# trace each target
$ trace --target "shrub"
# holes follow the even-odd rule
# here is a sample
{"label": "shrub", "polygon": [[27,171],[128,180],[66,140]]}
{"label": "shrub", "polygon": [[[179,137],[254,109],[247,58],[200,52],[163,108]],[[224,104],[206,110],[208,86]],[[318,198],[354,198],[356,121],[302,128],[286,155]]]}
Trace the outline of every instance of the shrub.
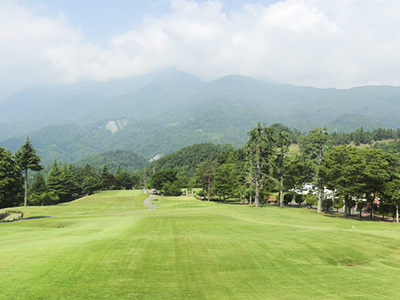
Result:
{"label": "shrub", "polygon": [[330,208],[331,208],[333,204],[333,200],[331,198],[327,199],[329,198],[325,199],[324,198],[323,204],[323,208],[328,212]]}
{"label": "shrub", "polygon": [[304,199],[302,194],[296,194],[295,197],[295,201],[299,206],[300,208],[302,201],[303,203]]}
{"label": "shrub", "polygon": [[317,204],[317,199],[316,195],[309,193],[311,194],[307,194],[306,199],[306,204],[310,206],[311,209],[312,207],[312,206]]}
{"label": "shrub", "polygon": [[337,199],[336,197],[333,203],[333,207],[337,210],[338,213],[338,210],[344,206],[344,202],[342,198],[343,197],[338,197]]}
{"label": "shrub", "polygon": [[288,193],[284,195],[284,197],[283,201],[285,205],[286,205],[292,202],[293,198],[293,194],[292,193]]}

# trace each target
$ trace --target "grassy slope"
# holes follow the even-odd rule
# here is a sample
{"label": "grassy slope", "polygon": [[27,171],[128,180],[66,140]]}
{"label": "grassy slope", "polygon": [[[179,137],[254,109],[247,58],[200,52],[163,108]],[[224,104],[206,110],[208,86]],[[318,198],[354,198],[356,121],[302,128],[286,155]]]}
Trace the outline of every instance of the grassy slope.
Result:
{"label": "grassy slope", "polygon": [[[23,222],[0,224],[0,272],[2,276],[2,291],[0,298],[9,299],[359,299],[364,298],[395,299],[400,293],[398,282],[400,278],[400,228],[394,224],[359,221],[316,215],[313,210],[290,208],[281,209],[272,207],[258,209],[242,206],[203,202],[188,198],[168,199],[159,197],[157,203],[162,209],[133,212],[129,214],[50,218]],[[128,192],[107,192],[108,201],[96,205],[99,212],[107,213],[111,205],[118,206],[121,196],[126,197]],[[137,208],[141,207],[143,196],[137,193],[130,200]],[[41,212],[31,213],[42,215],[53,214],[55,208],[43,207]],[[91,205],[86,200],[70,204],[87,208]]]}
{"label": "grassy slope", "polygon": [[60,204],[53,206],[49,206],[45,207],[41,206],[36,206],[20,207],[17,209],[24,212],[24,218],[35,217],[46,215],[55,216],[96,214],[115,213],[138,210],[147,208],[143,202],[144,199],[148,196],[141,191],[106,191],[99,194],[93,195],[81,198],[75,201]]}

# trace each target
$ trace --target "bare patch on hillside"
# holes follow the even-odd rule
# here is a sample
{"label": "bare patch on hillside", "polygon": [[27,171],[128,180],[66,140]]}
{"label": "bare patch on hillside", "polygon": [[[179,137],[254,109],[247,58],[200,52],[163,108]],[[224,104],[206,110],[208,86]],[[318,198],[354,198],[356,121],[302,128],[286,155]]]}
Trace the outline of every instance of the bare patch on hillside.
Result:
{"label": "bare patch on hillside", "polygon": [[122,119],[124,120],[117,120],[109,121],[106,125],[106,129],[110,130],[111,134],[113,134],[125,127],[128,123],[128,120],[126,119]]}

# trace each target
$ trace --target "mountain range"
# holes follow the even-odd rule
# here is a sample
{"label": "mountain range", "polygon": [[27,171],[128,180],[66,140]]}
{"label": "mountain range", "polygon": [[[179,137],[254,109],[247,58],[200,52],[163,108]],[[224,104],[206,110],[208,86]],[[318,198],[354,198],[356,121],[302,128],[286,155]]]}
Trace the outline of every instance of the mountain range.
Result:
{"label": "mountain range", "polygon": [[348,89],[323,89],[270,83],[239,75],[231,75],[209,82],[205,82],[190,74],[173,69],[168,69],[163,71],[124,79],[116,79],[101,83],[82,83],[54,86],[37,86],[26,89],[0,102],[0,145],[14,151],[29,137],[41,156],[43,161],[48,162],[56,158],[67,162],[76,160],[92,153],[98,153],[113,150],[132,150],[148,159],[158,154],[166,154],[195,143],[212,142],[218,144],[229,143],[240,147],[247,139],[247,132],[258,122],[264,122],[268,124],[279,123],[304,131],[317,127],[327,126],[329,130],[345,131],[349,132],[359,128],[370,129],[381,127],[400,128],[400,88],[391,86],[367,86]]}

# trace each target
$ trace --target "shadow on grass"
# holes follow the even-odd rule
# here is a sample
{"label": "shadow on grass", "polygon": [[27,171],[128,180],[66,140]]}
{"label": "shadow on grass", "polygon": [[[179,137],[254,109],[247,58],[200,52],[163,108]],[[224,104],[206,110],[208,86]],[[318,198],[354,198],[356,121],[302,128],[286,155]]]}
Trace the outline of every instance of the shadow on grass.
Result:
{"label": "shadow on grass", "polygon": [[380,216],[375,216],[371,219],[370,217],[361,217],[358,215],[353,215],[345,217],[344,216],[342,213],[332,212],[326,213],[328,212],[324,212],[323,215],[324,217],[335,218],[349,219],[350,220],[366,222],[383,222],[392,223],[395,221],[391,218],[383,218]]}
{"label": "shadow on grass", "polygon": [[35,216],[33,217],[24,218],[22,219],[16,221],[27,221],[39,219],[51,218],[51,216]]}

